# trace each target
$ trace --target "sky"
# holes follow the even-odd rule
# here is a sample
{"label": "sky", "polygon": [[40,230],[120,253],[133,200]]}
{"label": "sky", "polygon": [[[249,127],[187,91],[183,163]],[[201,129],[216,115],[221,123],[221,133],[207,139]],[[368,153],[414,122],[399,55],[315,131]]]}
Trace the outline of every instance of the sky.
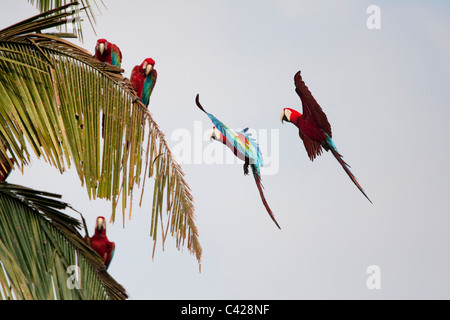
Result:
{"label": "sky", "polygon": [[[152,260],[153,243],[149,236],[152,199],[152,189],[148,181],[142,208],[134,203],[131,220],[119,218],[107,226],[108,238],[116,243],[116,254],[108,270],[133,299],[450,299],[450,171],[448,166],[450,154],[450,89],[450,4],[446,1],[314,1],[286,0],[268,1],[207,0],[131,1],[103,0],[107,8],[100,6],[94,33],[88,23],[83,24],[84,42],[77,44],[93,53],[97,38],[105,38],[122,48],[124,76],[129,77],[133,67],[149,56],[155,60],[158,77],[149,108],[155,120],[166,135],[168,144],[178,155],[194,197],[196,222],[203,251],[201,273],[195,258],[186,249],[178,251],[173,241],[168,238],[163,251],[159,242]],[[311,162],[298,135],[298,129],[289,123],[280,124],[280,113],[285,106],[301,111],[301,102],[294,90],[293,75],[300,70],[306,84],[327,115],[333,131],[333,141],[374,204],[369,203],[353,184],[331,154],[326,152]],[[35,158],[23,173],[16,169],[8,178],[9,182],[62,194],[64,200],[83,213],[92,233],[97,215],[110,216],[111,204],[103,200],[90,201],[73,168],[63,175],[46,163]],[[282,230],[277,229],[264,209],[252,176],[244,176],[241,162],[233,161],[224,146],[207,138],[212,122],[194,105],[197,92],[205,109],[233,129],[250,128],[261,146],[265,161],[263,180],[265,196]],[[36,14],[36,9],[26,1],[14,1],[2,16],[0,29]],[[375,16],[367,8],[373,4],[379,7],[378,29],[369,29],[367,21]]]}

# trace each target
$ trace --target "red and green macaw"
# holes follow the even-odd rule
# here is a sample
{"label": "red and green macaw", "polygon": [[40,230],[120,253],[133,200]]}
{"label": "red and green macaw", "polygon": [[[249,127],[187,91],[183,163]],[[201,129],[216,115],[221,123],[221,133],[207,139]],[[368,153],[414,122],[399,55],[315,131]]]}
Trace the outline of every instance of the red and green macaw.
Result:
{"label": "red and green macaw", "polygon": [[154,68],[155,62],[152,58],[147,58],[140,65],[136,65],[133,69],[131,75],[130,80],[133,85],[140,100],[144,105],[148,107],[149,102],[151,94],[156,83],[157,77],[157,72]]}
{"label": "red and green macaw", "polygon": [[121,67],[122,58],[122,54],[119,48],[114,44],[109,42],[105,39],[99,39],[97,42],[95,49],[95,57],[99,60],[103,62],[108,63],[115,66],[119,68]]}
{"label": "red and green macaw", "polygon": [[264,205],[271,218],[279,229],[281,229],[275,218],[273,213],[268,204],[265,198],[261,181],[261,174],[260,169],[263,165],[262,161],[262,157],[259,146],[253,138],[251,138],[247,128],[239,132],[234,132],[229,129],[220,121],[214,116],[204,110],[199,101],[199,95],[197,94],[196,99],[196,103],[199,108],[208,115],[215,126],[213,128],[210,134],[210,140],[214,139],[220,141],[233,151],[234,154],[240,159],[244,161],[244,174],[248,175],[249,171],[248,168],[250,165],[261,198]]}
{"label": "red and green macaw", "polygon": [[343,160],[342,156],[338,151],[332,139],[331,127],[325,114],[322,109],[314,98],[302,79],[300,71],[295,74],[294,80],[296,89],[295,90],[301,99],[303,107],[303,114],[291,108],[284,108],[280,118],[282,123],[287,121],[292,123],[299,128],[299,133],[300,137],[303,141],[305,148],[310,159],[312,161],[322,153],[322,146],[326,151],[330,151],[341,165],[352,181],[369,201],[372,202],[366,194],[354,175],[350,170],[350,166]]}
{"label": "red and green macaw", "polygon": [[106,235],[106,222],[105,217],[99,216],[96,221],[95,229],[95,233],[90,239],[90,246],[99,254],[103,261],[107,270],[111,261],[114,255],[115,247],[115,243],[109,241]]}
{"label": "red and green macaw", "polygon": [[[113,65],[121,69],[122,54],[118,46],[114,44],[109,42],[105,39],[98,39],[95,49],[95,56],[99,61]],[[102,116],[102,138],[104,135],[104,129],[105,113]],[[76,115],[78,121],[78,115]]]}

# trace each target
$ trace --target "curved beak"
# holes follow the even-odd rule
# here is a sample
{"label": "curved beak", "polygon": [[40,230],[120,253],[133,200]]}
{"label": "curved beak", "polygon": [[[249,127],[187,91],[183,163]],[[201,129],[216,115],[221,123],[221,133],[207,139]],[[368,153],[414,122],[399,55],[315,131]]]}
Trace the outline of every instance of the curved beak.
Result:
{"label": "curved beak", "polygon": [[147,64],[144,71],[147,76],[151,71],[153,68],[154,67],[150,64]]}
{"label": "curved beak", "polygon": [[285,111],[283,110],[280,117],[281,123],[283,123],[283,121],[288,121],[288,119],[285,114]]}
{"label": "curved beak", "polygon": [[98,46],[98,51],[99,51],[102,56],[105,49],[105,45],[104,43],[100,43]]}
{"label": "curved beak", "polygon": [[105,227],[105,220],[102,218],[98,218],[96,222],[96,229],[100,231],[102,231]]}
{"label": "curved beak", "polygon": [[212,141],[212,139],[216,139],[215,133],[214,132],[214,128],[213,128],[210,133],[209,138],[210,141]]}

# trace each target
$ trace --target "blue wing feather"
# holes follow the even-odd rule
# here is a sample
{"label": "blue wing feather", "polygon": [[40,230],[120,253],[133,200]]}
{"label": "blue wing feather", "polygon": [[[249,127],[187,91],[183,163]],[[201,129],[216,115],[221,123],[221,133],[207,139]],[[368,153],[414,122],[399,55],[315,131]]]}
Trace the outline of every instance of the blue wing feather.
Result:
{"label": "blue wing feather", "polygon": [[[262,166],[262,156],[258,145],[254,139],[250,137],[252,135],[248,132],[247,134],[248,128],[243,129],[242,132],[235,133],[231,130],[213,115],[205,110],[201,105],[199,101],[199,95],[196,96],[196,102],[199,108],[204,112],[205,112],[215,126],[222,134],[227,139],[227,143],[232,144],[237,151],[244,156],[249,159],[249,164],[255,165],[259,175],[259,167]],[[239,139],[239,135],[243,136],[243,138]]]}
{"label": "blue wing feather", "polygon": [[120,68],[121,66],[120,54],[117,52],[116,51],[112,51],[111,54],[111,59],[112,65],[116,66],[116,67]]}
{"label": "blue wing feather", "polygon": [[155,73],[153,73],[146,77],[143,88],[142,97],[141,101],[147,106],[149,103],[150,97],[156,82],[156,78],[154,74]]}
{"label": "blue wing feather", "polygon": [[[211,120],[215,126],[226,138],[230,143],[233,143],[234,147],[242,154],[250,160],[250,164],[255,164],[259,168],[262,164],[262,156],[258,145],[254,139],[250,137],[252,135],[248,132],[247,134],[248,128],[246,128],[236,134],[225,125],[213,115],[205,111],[205,112]],[[241,134],[245,137],[245,141],[241,141],[238,135]]]}

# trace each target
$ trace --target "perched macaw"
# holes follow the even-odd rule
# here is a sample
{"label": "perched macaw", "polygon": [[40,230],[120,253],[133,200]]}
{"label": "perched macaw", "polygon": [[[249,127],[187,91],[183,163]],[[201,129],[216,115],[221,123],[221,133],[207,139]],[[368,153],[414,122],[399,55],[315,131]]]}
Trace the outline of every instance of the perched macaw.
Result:
{"label": "perched macaw", "polygon": [[148,107],[149,102],[151,94],[155,85],[157,78],[157,72],[154,68],[155,62],[152,58],[147,58],[140,65],[136,65],[133,69],[131,75],[130,80],[134,87],[139,98],[142,103]]}
{"label": "perched macaw", "polygon": [[248,175],[249,171],[247,166],[250,166],[261,198],[264,205],[271,218],[279,229],[281,229],[275,218],[273,213],[268,204],[265,198],[261,181],[261,176],[260,167],[262,167],[262,157],[259,146],[253,138],[251,138],[247,128],[239,132],[239,131],[235,133],[229,129],[220,121],[214,116],[204,110],[199,101],[199,95],[197,94],[196,99],[196,103],[199,108],[208,115],[215,126],[213,128],[210,134],[210,140],[213,139],[217,140],[229,147],[238,158],[244,161],[244,174]]}
{"label": "perched macaw", "polygon": [[[118,46],[114,44],[109,42],[105,39],[98,39],[95,49],[95,56],[99,61],[113,65],[121,69],[122,54]],[[104,129],[105,113],[102,116],[102,138],[104,135]],[[76,115],[77,121],[80,116]]]}
{"label": "perched macaw", "polygon": [[331,151],[334,156],[341,165],[352,181],[369,201],[372,202],[366,194],[354,175],[350,170],[350,166],[343,160],[342,156],[338,151],[332,139],[331,127],[325,114],[303,81],[299,70],[295,75],[294,80],[296,89],[295,90],[301,99],[303,107],[303,114],[291,108],[284,108],[280,118],[282,123],[287,121],[292,123],[299,128],[299,134],[303,142],[309,157],[312,161],[322,153],[322,147],[327,151]]}
{"label": "perched macaw", "polygon": [[122,58],[122,54],[119,48],[114,44],[109,42],[105,39],[99,39],[97,42],[95,49],[95,57],[99,60],[103,62],[105,62],[115,66],[119,68],[121,67]]}
{"label": "perched macaw", "polygon": [[90,239],[90,245],[100,256],[102,258],[106,268],[107,269],[114,255],[115,247],[115,243],[109,241],[106,235],[106,222],[104,217],[98,216],[96,222],[95,229],[95,233]]}

